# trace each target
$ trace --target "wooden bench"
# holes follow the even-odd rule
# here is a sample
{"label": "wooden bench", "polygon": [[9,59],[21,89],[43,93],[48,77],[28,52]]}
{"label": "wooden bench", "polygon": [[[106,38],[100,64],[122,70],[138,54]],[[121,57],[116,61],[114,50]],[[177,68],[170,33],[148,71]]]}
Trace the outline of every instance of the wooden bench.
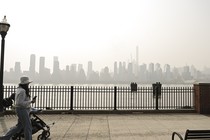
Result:
{"label": "wooden bench", "polygon": [[188,140],[192,139],[197,140],[210,140],[210,130],[186,130],[185,136],[184,139],[183,138],[179,133],[175,132],[172,133],[172,140],[174,140],[176,134],[180,139],[180,140]]}

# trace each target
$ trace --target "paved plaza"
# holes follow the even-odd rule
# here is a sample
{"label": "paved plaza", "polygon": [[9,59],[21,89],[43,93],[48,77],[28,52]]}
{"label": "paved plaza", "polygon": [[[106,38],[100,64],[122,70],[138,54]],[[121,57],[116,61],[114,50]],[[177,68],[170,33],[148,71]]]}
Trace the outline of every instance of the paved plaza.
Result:
{"label": "paved plaza", "polygon": [[[183,113],[147,114],[137,113],[135,114],[55,114],[48,115],[44,114],[40,114],[39,117],[43,119],[47,124],[51,124],[55,121],[55,124],[51,126],[50,134],[51,134],[49,139],[54,140],[171,140],[171,136],[173,131],[180,132],[183,136],[187,128],[188,129],[210,129],[210,118],[209,116],[192,113],[188,113],[184,114]],[[4,117],[0,117],[0,135],[7,131],[10,127],[16,124],[17,118],[15,115],[5,115]],[[36,140],[38,135],[42,132],[38,132],[33,135],[33,140]]]}

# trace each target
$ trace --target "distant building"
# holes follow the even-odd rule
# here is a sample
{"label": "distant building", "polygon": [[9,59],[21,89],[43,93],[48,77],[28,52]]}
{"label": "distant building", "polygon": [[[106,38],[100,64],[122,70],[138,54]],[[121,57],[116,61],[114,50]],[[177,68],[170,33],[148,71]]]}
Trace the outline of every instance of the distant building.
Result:
{"label": "distant building", "polygon": [[118,75],[118,71],[117,62],[114,62],[114,71],[113,80],[116,81],[117,81]]}
{"label": "distant building", "polygon": [[182,74],[183,79],[186,80],[192,80],[192,76],[191,75],[189,66],[184,66]]}
{"label": "distant building", "polygon": [[88,61],[87,75],[87,80],[90,80],[90,76],[93,72],[93,66],[92,61]]}
{"label": "distant building", "polygon": [[22,73],[21,68],[21,63],[19,62],[15,62],[15,66],[14,71],[16,75],[21,75],[21,71]]}
{"label": "distant building", "polygon": [[155,80],[154,79],[154,63],[150,63],[148,67],[148,82],[152,82],[150,83],[155,82],[157,81]]}
{"label": "distant building", "polygon": [[84,69],[83,70],[83,65],[81,64],[79,64],[78,67],[77,77],[76,78],[78,83],[85,83],[86,81],[86,77]]}
{"label": "distant building", "polygon": [[145,64],[143,64],[139,66],[139,81],[145,83],[147,82],[147,75],[148,77],[147,69],[147,65]]}
{"label": "distant building", "polygon": [[36,71],[35,70],[35,66],[36,58],[35,54],[31,54],[30,57],[30,62],[29,71],[29,75],[31,78],[32,79],[36,78],[35,77]]}
{"label": "distant building", "polygon": [[172,78],[172,74],[171,69],[169,64],[165,64],[164,69],[164,78],[165,82],[171,82],[173,77]]}
{"label": "distant building", "polygon": [[40,75],[44,75],[45,71],[45,57],[40,57],[39,66],[39,73]]}
{"label": "distant building", "polygon": [[50,69],[46,68],[45,65],[45,57],[40,57],[39,62],[39,77],[38,81],[42,82],[40,83],[50,82],[50,76],[51,78]]}
{"label": "distant building", "polygon": [[110,74],[109,69],[110,68],[106,67],[105,68],[101,70],[100,77],[100,81],[103,83],[110,83],[111,82],[111,78]]}
{"label": "distant building", "polygon": [[62,77],[61,76],[59,64],[58,58],[59,57],[55,56],[53,58],[53,67],[52,80],[56,83],[61,83],[62,81]]}
{"label": "distant building", "polygon": [[[14,73],[14,79],[16,79],[20,80],[18,79],[20,78],[22,74],[21,67],[21,63],[19,62],[15,62]],[[15,81],[16,81],[17,80],[15,80]]]}
{"label": "distant building", "polygon": [[53,63],[53,74],[58,75],[59,75],[60,70],[58,58],[57,56],[54,56]]}

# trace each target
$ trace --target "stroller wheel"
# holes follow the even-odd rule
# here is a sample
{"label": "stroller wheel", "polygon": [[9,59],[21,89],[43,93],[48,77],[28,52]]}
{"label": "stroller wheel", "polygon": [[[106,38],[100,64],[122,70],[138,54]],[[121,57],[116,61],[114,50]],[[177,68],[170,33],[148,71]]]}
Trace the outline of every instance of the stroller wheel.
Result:
{"label": "stroller wheel", "polygon": [[42,134],[39,135],[37,139],[38,140],[45,140],[50,136],[50,132],[48,131],[43,131]]}
{"label": "stroller wheel", "polygon": [[14,136],[10,139],[15,140],[21,140],[21,137],[14,137]]}
{"label": "stroller wheel", "polygon": [[46,140],[47,138],[41,134],[39,136],[38,134],[37,140]]}
{"label": "stroller wheel", "polygon": [[50,132],[48,131],[45,132],[45,136],[47,139],[50,135]]}

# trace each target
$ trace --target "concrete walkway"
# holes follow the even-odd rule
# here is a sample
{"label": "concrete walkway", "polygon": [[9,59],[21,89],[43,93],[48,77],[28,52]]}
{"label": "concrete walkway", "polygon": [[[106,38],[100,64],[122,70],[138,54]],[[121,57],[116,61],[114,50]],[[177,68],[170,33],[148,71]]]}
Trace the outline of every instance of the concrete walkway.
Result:
{"label": "concrete walkway", "polygon": [[[49,139],[56,140],[171,140],[171,136],[173,131],[180,132],[183,136],[187,128],[188,129],[210,129],[210,117],[205,115],[186,113],[188,114],[179,113],[173,114],[164,114],[81,114],[77,115],[71,114],[66,114],[52,115],[40,114],[39,117],[43,119],[47,124],[55,123],[51,128],[50,132],[51,134]],[[7,115],[0,118],[0,135],[7,131],[10,127],[16,124],[17,117],[14,115]],[[38,132],[33,135],[33,140],[36,140],[38,135],[42,132]]]}

